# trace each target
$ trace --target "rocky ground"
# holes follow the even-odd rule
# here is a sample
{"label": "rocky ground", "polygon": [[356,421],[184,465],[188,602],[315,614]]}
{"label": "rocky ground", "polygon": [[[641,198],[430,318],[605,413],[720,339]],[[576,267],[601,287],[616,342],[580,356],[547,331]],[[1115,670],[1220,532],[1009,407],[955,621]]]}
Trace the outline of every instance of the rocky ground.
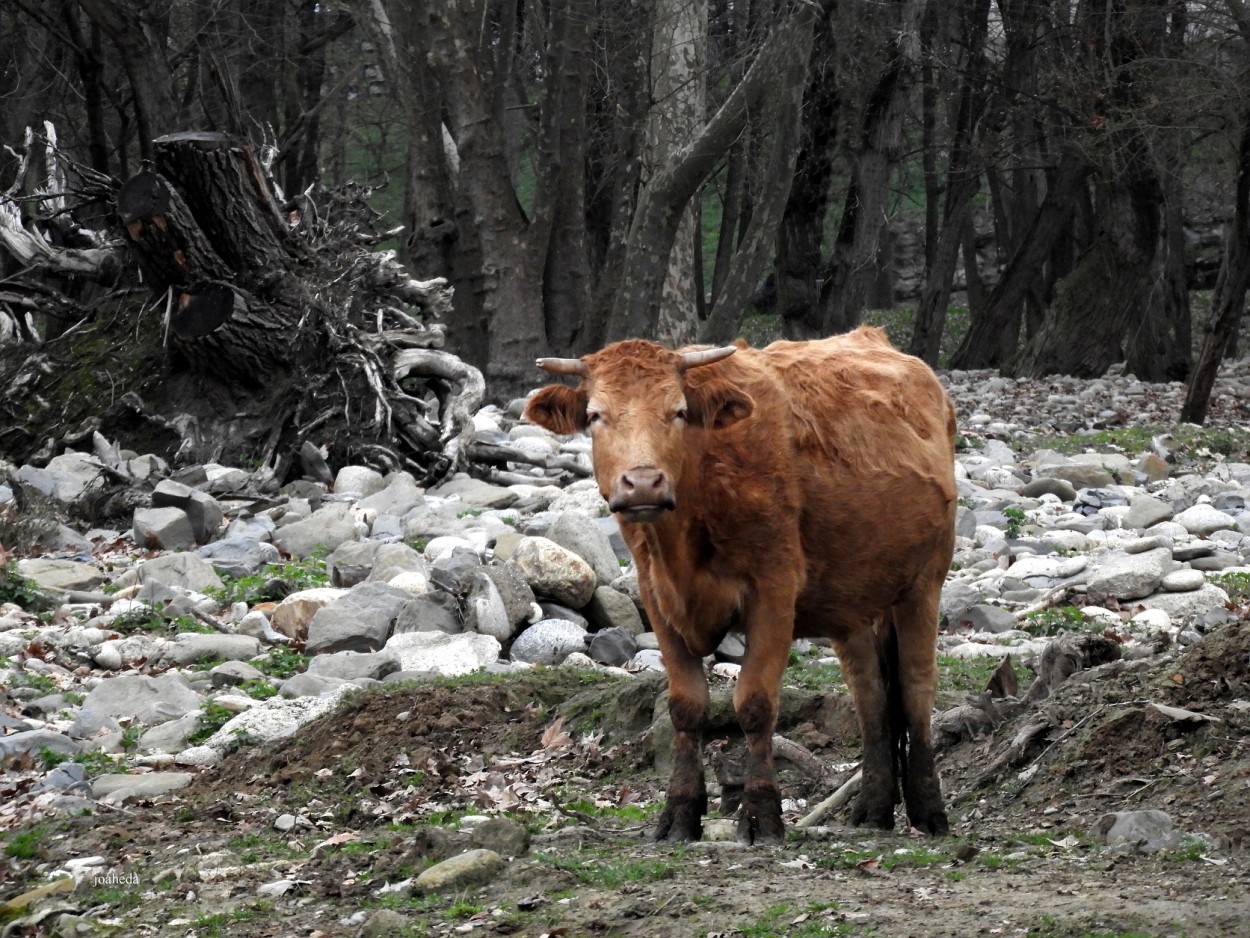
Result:
{"label": "rocky ground", "polygon": [[[371,935],[1240,935],[1250,914],[1245,838],[1250,827],[1250,544],[1249,365],[1223,375],[1207,430],[1174,426],[1181,390],[1123,379],[1017,382],[980,372],[945,375],[961,416],[959,543],[942,601],[942,698],[935,719],[953,836],[938,840],[849,829],[839,808],[816,807],[855,773],[855,720],[828,648],[795,645],[778,740],[791,836],[782,848],[741,848],[728,821],[709,820],[703,843],[677,847],[649,842],[667,763],[662,664],[636,604],[631,570],[587,473],[587,444],[516,423],[517,407],[478,413],[475,446],[495,456],[491,482],[462,478],[425,493],[408,478],[350,466],[334,475],[306,453],[307,480],[278,488],[264,473],[211,465],[172,470],[154,457],[129,454],[107,441],[8,471],[0,493],[0,798],[0,934]],[[728,700],[742,647],[731,635],[709,666],[717,693],[708,751],[715,792],[733,781],[734,727]]]}

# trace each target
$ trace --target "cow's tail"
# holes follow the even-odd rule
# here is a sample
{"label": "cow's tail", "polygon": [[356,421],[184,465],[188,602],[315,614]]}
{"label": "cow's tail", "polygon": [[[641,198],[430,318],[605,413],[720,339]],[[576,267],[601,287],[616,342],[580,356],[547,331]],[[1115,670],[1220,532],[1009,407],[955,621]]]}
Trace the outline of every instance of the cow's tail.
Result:
{"label": "cow's tail", "polygon": [[887,718],[893,754],[896,785],[894,795],[895,804],[901,801],[898,782],[907,777],[907,721],[899,663],[898,638],[893,609],[884,616],[878,635],[879,654],[886,694]]}

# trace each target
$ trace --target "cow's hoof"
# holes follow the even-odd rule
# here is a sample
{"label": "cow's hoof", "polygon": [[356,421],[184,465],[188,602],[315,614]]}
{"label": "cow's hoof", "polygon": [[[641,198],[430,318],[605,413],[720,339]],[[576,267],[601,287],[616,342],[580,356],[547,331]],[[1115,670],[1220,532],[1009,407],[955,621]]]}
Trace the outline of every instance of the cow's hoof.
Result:
{"label": "cow's hoof", "polygon": [[926,834],[934,836],[944,836],[949,834],[949,823],[945,812],[940,809],[921,815],[913,815],[909,810],[909,822],[912,827]]}
{"label": "cow's hoof", "polygon": [[676,802],[670,801],[665,807],[661,815],[655,831],[655,841],[684,842],[696,842],[702,839],[702,810],[693,800]]}
{"label": "cow's hoof", "polygon": [[872,827],[883,830],[892,830],[894,826],[894,803],[890,800],[869,800],[861,797],[856,803],[851,815],[850,822],[853,827]]}
{"label": "cow's hoof", "polygon": [[783,843],[785,838],[785,830],[781,815],[780,795],[775,789],[766,789],[747,793],[739,812],[736,832],[738,841],[750,845],[777,845]]}

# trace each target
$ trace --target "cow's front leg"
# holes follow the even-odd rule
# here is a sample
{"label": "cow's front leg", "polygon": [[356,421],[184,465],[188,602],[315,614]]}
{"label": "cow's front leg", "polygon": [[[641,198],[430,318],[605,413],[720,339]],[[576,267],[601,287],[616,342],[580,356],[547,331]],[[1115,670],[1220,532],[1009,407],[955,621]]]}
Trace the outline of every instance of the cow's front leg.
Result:
{"label": "cow's front leg", "polygon": [[678,640],[674,640],[665,630],[657,630],[669,682],[669,711],[675,732],[673,748],[674,765],[667,792],[666,804],[658,823],[655,834],[656,840],[681,841],[699,841],[702,835],[702,819],[707,807],[707,794],[702,755],[702,736],[709,700],[709,692],[701,658],[694,655]]}
{"label": "cow's front leg", "polygon": [[748,755],[745,785],[737,826],[737,840],[749,844],[781,844],[785,835],[781,814],[781,802],[774,769],[772,744],[782,675],[788,661],[793,629],[793,600],[788,598],[780,602],[763,606],[748,621],[747,648],[734,699],[735,709],[747,743]]}

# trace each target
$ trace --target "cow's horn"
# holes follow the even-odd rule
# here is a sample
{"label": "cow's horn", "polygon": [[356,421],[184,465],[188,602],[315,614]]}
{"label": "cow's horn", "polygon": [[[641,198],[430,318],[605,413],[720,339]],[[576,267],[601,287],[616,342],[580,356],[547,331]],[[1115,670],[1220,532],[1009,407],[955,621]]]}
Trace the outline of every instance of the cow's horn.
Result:
{"label": "cow's horn", "polygon": [[718,348],[692,351],[681,352],[681,363],[678,369],[683,371],[692,368],[720,361],[737,352],[737,347],[732,345]]}
{"label": "cow's horn", "polygon": [[585,376],[589,373],[586,363],[580,359],[548,358],[540,358],[535,361],[537,367],[551,374]]}

